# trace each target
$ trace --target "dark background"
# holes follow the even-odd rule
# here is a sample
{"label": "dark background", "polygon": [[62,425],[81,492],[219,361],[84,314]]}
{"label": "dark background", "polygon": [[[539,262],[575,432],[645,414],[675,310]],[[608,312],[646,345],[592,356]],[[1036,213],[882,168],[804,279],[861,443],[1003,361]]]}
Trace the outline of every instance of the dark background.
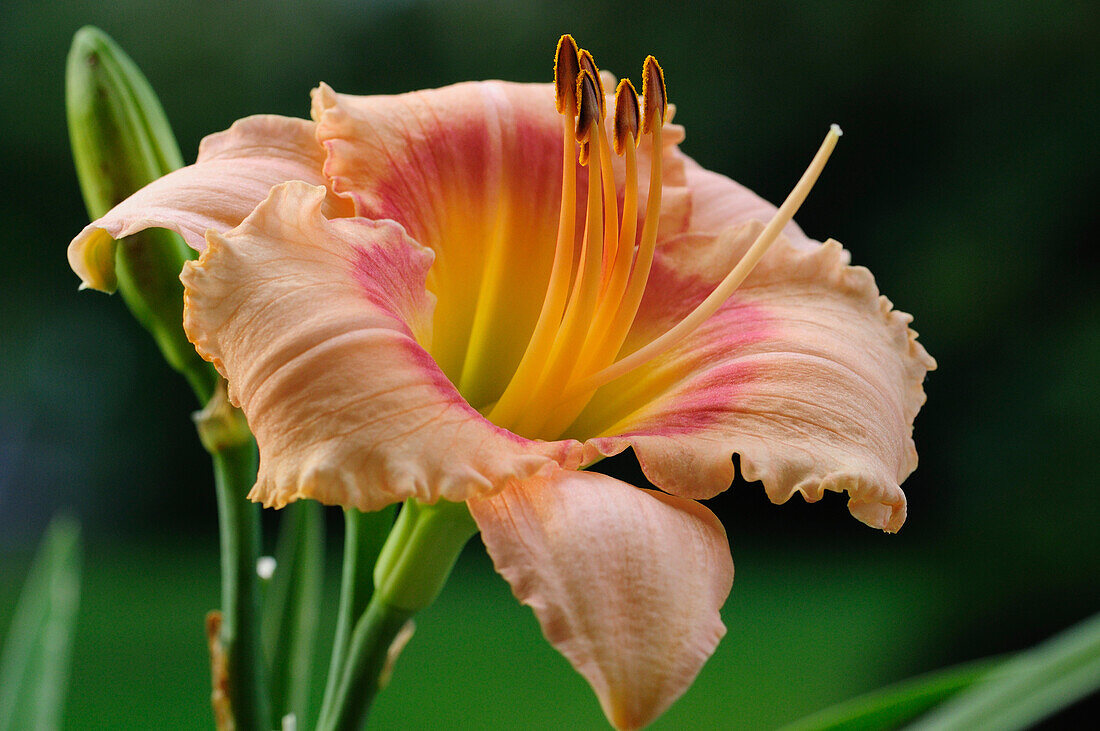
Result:
{"label": "dark background", "polygon": [[[1100,441],[1100,324],[1097,224],[1100,17],[1094,2],[742,2],[729,4],[526,2],[202,2],[36,2],[5,0],[0,5],[0,224],[0,628],[5,628],[32,549],[51,514],[65,508],[80,517],[86,532],[85,583],[69,708],[70,728],[199,727],[210,721],[202,615],[217,603],[216,517],[209,469],[187,416],[196,404],[116,298],[78,290],[64,248],[86,222],[68,147],[63,108],[63,69],[72,32],[85,23],[102,26],[134,57],[160,95],[189,161],[203,136],[257,111],[308,117],[308,90],[322,80],[348,93],[397,92],[477,78],[548,81],[557,35],[571,31],[605,69],[635,77],[647,52],[661,60],[690,156],[777,201],[786,194],[831,121],[842,124],[846,136],[798,219],[809,235],[842,240],[901,310],[908,311],[940,368],[925,382],[929,400],[915,427],[921,466],[906,484],[910,520],[896,537],[875,532],[848,517],[842,497],[772,507],[758,485],[740,483],[713,502],[730,535],[738,575],[724,614],[730,632],[694,687],[655,728],[753,728],[773,726],[859,692],[952,662],[1023,648],[1100,609],[1100,504],[1095,473]],[[530,611],[517,605],[476,544],[468,551],[440,602],[425,613],[374,718],[378,727],[601,728],[601,714],[585,684],[542,639]],[[340,520],[330,536],[334,575]],[[611,466],[630,475],[629,457]],[[334,580],[322,601],[334,607]]]}

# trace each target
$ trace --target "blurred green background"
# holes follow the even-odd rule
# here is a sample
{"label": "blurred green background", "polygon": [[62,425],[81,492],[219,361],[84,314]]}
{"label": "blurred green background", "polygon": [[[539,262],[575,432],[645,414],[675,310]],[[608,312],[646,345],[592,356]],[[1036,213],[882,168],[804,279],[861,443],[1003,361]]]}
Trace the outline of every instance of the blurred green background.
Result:
{"label": "blurred green background", "polygon": [[[867,689],[950,663],[1027,646],[1100,609],[1100,500],[1095,479],[1100,442],[1100,296],[1095,195],[1100,191],[1100,12],[1094,2],[758,2],[678,4],[648,2],[233,2],[53,2],[0,2],[0,162],[6,194],[0,198],[4,253],[0,272],[0,628],[5,630],[34,545],[52,513],[68,507],[86,526],[86,566],[68,714],[68,728],[197,728],[210,725],[208,668],[201,619],[218,599],[216,517],[208,464],[188,418],[193,398],[116,299],[78,289],[64,258],[66,243],[86,222],[64,128],[63,69],[71,34],[84,23],[101,26],[133,56],[160,95],[188,160],[203,136],[257,111],[308,116],[308,91],[321,79],[345,93],[391,93],[477,78],[549,81],[557,36],[571,31],[605,69],[635,77],[647,52],[660,58],[690,156],[777,201],[787,192],[830,122],[841,123],[846,137],[798,219],[809,235],[843,241],[900,309],[914,313],[922,341],[941,366],[926,382],[929,400],[915,427],[921,466],[906,484],[910,519],[898,536],[880,534],[851,520],[839,495],[815,504],[769,505],[759,485],[739,483],[711,503],[729,531],[738,577],[723,613],[730,631],[692,689],[654,728],[768,728]],[[542,639],[531,611],[518,605],[476,544],[469,548],[441,600],[419,618],[417,631],[373,717],[377,728],[602,728],[602,716],[587,686]],[[318,600],[333,608],[340,521],[333,514],[329,591]],[[637,471],[627,456],[608,466],[628,478]]]}

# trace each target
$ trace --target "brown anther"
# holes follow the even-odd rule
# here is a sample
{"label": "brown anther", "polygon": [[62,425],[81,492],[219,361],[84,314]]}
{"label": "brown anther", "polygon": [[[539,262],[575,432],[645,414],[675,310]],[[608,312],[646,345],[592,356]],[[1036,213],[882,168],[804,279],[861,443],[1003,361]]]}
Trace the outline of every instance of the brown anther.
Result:
{"label": "brown anther", "polygon": [[585,143],[589,140],[591,132],[601,113],[597,88],[592,76],[586,69],[581,69],[578,75],[576,93],[579,103],[578,115],[576,123],[576,140],[581,143]]}
{"label": "brown anther", "polygon": [[638,145],[638,137],[640,113],[637,92],[629,79],[622,79],[616,89],[615,104],[615,113],[613,125],[613,134],[614,148],[617,155],[623,155],[628,144]]}
{"label": "brown anther", "polygon": [[652,132],[656,123],[663,125],[667,111],[667,95],[663,71],[654,57],[651,55],[646,58],[643,69],[643,109],[642,128],[645,133]]}
{"label": "brown anther", "polygon": [[573,38],[568,33],[561,36],[557,45],[554,69],[554,76],[557,111],[561,114],[568,114],[570,109],[577,110],[578,100],[576,95],[577,85],[577,78],[580,71],[578,60],[578,49]]}
{"label": "brown anther", "polygon": [[597,97],[599,104],[600,120],[606,115],[605,100],[605,91],[599,71],[590,52],[582,48],[578,53],[578,61],[582,70],[588,72],[593,79],[597,92]]}

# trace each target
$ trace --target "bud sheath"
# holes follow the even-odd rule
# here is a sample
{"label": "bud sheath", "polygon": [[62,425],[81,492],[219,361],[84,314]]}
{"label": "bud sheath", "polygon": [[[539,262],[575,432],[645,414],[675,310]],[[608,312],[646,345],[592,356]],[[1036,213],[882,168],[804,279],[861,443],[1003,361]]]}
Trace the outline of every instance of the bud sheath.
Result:
{"label": "bud sheath", "polygon": [[[97,219],[137,190],[183,165],[182,156],[159,101],[141,71],[113,40],[97,28],[87,26],[76,32],[67,62],[66,102],[70,139],[81,189],[90,218]],[[177,234],[161,229],[151,229],[117,242],[104,235],[85,251],[90,286],[107,291],[118,289],[133,315],[150,331],[169,364],[186,376],[204,399],[213,384],[213,376],[185,337],[182,327],[183,288],[178,278],[184,262],[195,255]]]}

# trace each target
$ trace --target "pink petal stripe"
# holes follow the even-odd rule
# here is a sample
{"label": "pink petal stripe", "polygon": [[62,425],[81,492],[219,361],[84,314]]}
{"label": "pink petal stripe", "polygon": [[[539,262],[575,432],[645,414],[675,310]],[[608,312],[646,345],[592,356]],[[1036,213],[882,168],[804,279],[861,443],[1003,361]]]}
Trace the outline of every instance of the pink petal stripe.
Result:
{"label": "pink petal stripe", "polygon": [[559,471],[516,483],[493,497],[470,501],[470,507],[497,570],[508,581],[518,599],[533,609],[547,638],[591,684],[610,722],[618,729],[635,729],[646,725],[668,708],[690,685],[726,630],[718,614],[732,586],[733,566],[724,529],[713,514],[696,502],[640,489],[598,473]]}
{"label": "pink petal stripe", "polygon": [[[735,475],[731,456],[738,453],[746,480],[761,480],[771,500],[782,503],[798,492],[811,502],[821,498],[825,490],[848,491],[850,512],[867,524],[895,532],[905,519],[905,497],[899,486],[918,464],[912,437],[912,423],[924,399],[922,378],[935,365],[908,327],[911,317],[893,310],[865,268],[848,266],[849,256],[835,241],[809,249],[781,240],[737,293],[703,326],[671,352],[603,389],[566,435],[581,437],[599,435],[586,443],[586,462],[634,447],[645,474],[655,485],[675,494],[702,499],[727,489]],[[685,236],[663,247],[635,333],[635,346],[676,321],[714,286],[715,272],[725,271],[761,227],[750,223],[730,240]]]}

